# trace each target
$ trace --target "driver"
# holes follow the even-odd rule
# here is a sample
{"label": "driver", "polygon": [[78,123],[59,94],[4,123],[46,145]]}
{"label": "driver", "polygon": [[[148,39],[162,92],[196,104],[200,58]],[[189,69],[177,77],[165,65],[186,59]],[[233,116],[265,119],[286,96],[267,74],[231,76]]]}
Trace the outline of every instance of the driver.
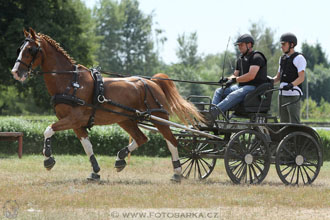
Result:
{"label": "driver", "polygon": [[241,54],[238,59],[236,63],[236,67],[233,75],[227,78],[220,79],[219,83],[224,84],[225,82],[225,87],[216,89],[213,97],[212,102],[215,106],[211,108],[211,114],[213,119],[217,118],[220,113],[226,111],[243,101],[245,96],[250,92],[256,89],[256,87],[262,84],[267,82],[267,61],[265,57],[261,52],[253,50],[254,40],[252,36],[248,34],[244,34],[238,38],[235,44],[238,48]]}
{"label": "driver", "polygon": [[[274,79],[274,83],[277,83],[280,82],[280,88],[284,89],[279,93],[279,112],[280,112],[280,120],[281,120],[281,122],[300,123],[300,101],[299,102],[295,102],[296,100],[300,98],[298,97],[300,95],[299,92],[297,90],[299,90],[301,92],[301,96],[303,93],[302,93],[302,84],[304,80],[305,70],[306,69],[306,60],[303,55],[297,52],[295,52],[294,47],[297,45],[297,39],[296,36],[293,34],[292,33],[286,33],[281,36],[280,41],[281,42],[281,49],[282,49],[284,55],[280,57],[279,64],[281,64],[279,66],[277,75],[273,78]],[[296,103],[291,104],[284,107],[281,107],[283,104],[294,102]]]}

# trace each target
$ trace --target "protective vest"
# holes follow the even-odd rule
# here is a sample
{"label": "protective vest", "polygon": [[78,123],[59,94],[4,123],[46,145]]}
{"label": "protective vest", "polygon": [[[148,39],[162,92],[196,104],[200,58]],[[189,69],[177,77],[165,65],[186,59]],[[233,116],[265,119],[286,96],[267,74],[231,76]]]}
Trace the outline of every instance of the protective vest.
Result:
{"label": "protective vest", "polygon": [[256,77],[252,80],[248,82],[240,83],[238,84],[241,86],[247,85],[251,85],[258,86],[264,83],[267,83],[267,60],[266,58],[261,52],[257,51],[253,51],[247,56],[241,56],[238,61],[239,75],[240,76],[245,74],[248,73],[250,68],[252,59],[255,54],[260,54],[264,60],[266,65],[260,66],[259,72],[258,70]]}
{"label": "protective vest", "polygon": [[[280,65],[280,73],[281,77],[280,82],[283,82],[290,83],[297,79],[298,77],[298,70],[296,66],[293,63],[294,58],[300,54],[301,53],[296,52],[294,53],[288,57],[285,55],[284,54],[281,58]],[[302,88],[302,84],[298,85],[299,86],[301,90]]]}

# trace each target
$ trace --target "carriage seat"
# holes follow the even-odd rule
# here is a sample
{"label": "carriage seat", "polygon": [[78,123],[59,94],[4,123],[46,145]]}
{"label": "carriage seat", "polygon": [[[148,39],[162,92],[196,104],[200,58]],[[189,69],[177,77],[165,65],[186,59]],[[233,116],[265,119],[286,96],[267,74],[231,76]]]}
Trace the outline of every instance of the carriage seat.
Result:
{"label": "carriage seat", "polygon": [[268,82],[260,85],[254,90],[247,94],[243,101],[237,105],[230,110],[235,112],[233,113],[238,116],[246,116],[250,114],[251,113],[267,113],[270,109],[272,97],[273,92],[269,92],[265,94],[265,91],[272,89],[273,89],[273,81],[269,76],[268,78]]}

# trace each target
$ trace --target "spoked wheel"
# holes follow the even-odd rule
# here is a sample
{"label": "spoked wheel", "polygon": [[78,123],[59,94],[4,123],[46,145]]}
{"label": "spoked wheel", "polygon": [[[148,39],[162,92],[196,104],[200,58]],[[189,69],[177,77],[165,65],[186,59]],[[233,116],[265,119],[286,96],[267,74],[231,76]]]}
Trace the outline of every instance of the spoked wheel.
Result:
{"label": "spoked wheel", "polygon": [[276,151],[276,168],[278,175],[283,183],[289,185],[302,185],[311,184],[317,177],[319,173],[322,162],[322,154],[321,149],[317,141],[310,135],[304,132],[294,132],[287,135],[280,143]]}
{"label": "spoked wheel", "polygon": [[261,183],[266,176],[269,170],[270,164],[270,154],[268,146],[262,134],[252,130],[244,130],[237,133],[233,136],[229,142],[225,153],[225,157],[224,161],[227,174],[234,184],[239,184],[243,183],[248,184],[254,184]]}
{"label": "spoked wheel", "polygon": [[217,149],[217,145],[211,141],[206,139],[207,138],[192,136],[180,136],[178,140],[180,144],[178,148],[180,158],[180,162],[182,167],[182,174],[184,178],[192,177],[196,179],[205,179],[210,175],[214,168],[216,164],[216,160],[218,157],[219,152]]}

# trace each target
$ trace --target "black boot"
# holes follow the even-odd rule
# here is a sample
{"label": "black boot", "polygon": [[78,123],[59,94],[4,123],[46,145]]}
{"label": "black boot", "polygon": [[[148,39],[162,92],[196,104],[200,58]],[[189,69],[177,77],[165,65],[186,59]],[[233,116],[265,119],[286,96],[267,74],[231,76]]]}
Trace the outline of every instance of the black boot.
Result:
{"label": "black boot", "polygon": [[119,172],[123,170],[125,168],[126,164],[125,157],[131,152],[128,149],[128,147],[126,147],[122,149],[117,153],[117,158],[115,162],[115,167],[117,170],[117,172]]}
{"label": "black boot", "polygon": [[220,111],[217,107],[211,107],[210,112],[213,120],[215,121],[218,117],[221,112]]}

